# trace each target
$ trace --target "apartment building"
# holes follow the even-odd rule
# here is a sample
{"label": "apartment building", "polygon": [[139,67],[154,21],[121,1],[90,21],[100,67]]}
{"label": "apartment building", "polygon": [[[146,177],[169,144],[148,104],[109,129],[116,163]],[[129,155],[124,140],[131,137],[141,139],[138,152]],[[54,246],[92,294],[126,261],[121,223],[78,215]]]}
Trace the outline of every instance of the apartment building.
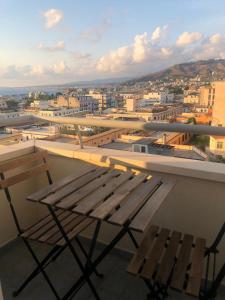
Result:
{"label": "apartment building", "polygon": [[88,96],[90,96],[94,99],[97,100],[98,104],[98,109],[101,111],[108,108],[113,107],[115,107],[115,96],[114,96],[110,93],[103,93],[98,91],[92,90],[90,90]]}
{"label": "apartment building", "polygon": [[212,85],[208,85],[210,86],[204,86],[200,87],[200,91],[199,102],[200,105],[205,106],[211,108],[213,107],[215,99],[215,87],[212,87]]}
{"label": "apartment building", "polygon": [[174,101],[174,94],[172,93],[170,93],[166,91],[162,91],[160,92],[150,92],[146,94],[143,95],[143,98],[146,99],[151,99],[155,101],[157,103],[169,103]]}
{"label": "apartment building", "polygon": [[192,94],[186,95],[184,98],[184,103],[187,104],[198,104],[200,103],[200,99],[199,94],[194,93]]}
{"label": "apartment building", "polygon": [[[139,119],[147,122],[152,121],[165,121],[171,118],[173,118],[179,115],[183,112],[183,107],[180,105],[173,105],[167,106],[169,105],[165,105],[163,106],[155,107],[148,110],[142,111],[127,111],[127,113],[124,112],[120,113],[119,112],[107,114],[107,116],[108,116],[114,119]],[[130,105],[130,109],[132,109],[132,105],[134,105],[132,102]]]}
{"label": "apartment building", "polygon": [[82,95],[72,96],[68,96],[63,95],[59,96],[55,99],[50,102],[52,107],[60,107],[73,108],[78,109],[82,111],[92,111],[90,112],[97,110],[98,106],[98,102],[90,96]]}
{"label": "apartment building", "polygon": [[56,108],[54,109],[41,110],[38,112],[38,116],[43,117],[63,117],[75,115],[76,113],[80,112],[79,108],[73,108],[67,109],[63,108],[59,109]]}
{"label": "apartment building", "polygon": [[30,106],[32,109],[41,110],[47,109],[49,106],[50,102],[46,100],[34,100],[30,105]]}
{"label": "apartment building", "polygon": [[[217,126],[225,126],[225,81],[216,81],[218,82],[213,82],[211,86],[211,94],[213,97],[214,105],[213,103],[212,118],[212,125]],[[218,137],[210,136],[210,152],[216,155],[221,155],[225,158],[225,137]]]}
{"label": "apartment building", "polygon": [[15,118],[19,117],[22,115],[18,112],[4,112],[0,113],[0,119],[4,119]]}

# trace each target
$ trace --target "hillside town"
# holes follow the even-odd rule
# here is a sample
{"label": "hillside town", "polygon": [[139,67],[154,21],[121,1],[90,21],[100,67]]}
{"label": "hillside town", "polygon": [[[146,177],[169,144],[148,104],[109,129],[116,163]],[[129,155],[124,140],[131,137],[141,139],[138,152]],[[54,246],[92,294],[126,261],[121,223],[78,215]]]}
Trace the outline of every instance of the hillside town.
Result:
{"label": "hillside town", "polygon": [[220,126],[225,124],[224,98],[225,90],[225,80],[207,81],[199,76],[172,80],[159,80],[116,84],[108,85],[104,87],[71,87],[55,93],[48,93],[34,90],[26,94],[0,96],[0,119],[1,123],[0,146],[3,147],[10,144],[19,143],[32,139],[46,139],[52,141],[56,141],[79,144],[79,133],[82,137],[85,145],[116,149],[129,151],[159,154],[201,160],[208,160],[224,162],[225,158],[225,137],[212,136],[208,137],[189,133],[159,132],[148,132],[120,129],[110,129],[91,126],[80,126],[75,129],[73,125],[53,124],[44,120],[38,124],[21,124],[17,126],[4,126],[4,120],[8,120],[31,115],[42,118],[49,117],[76,117],[97,120],[113,120],[174,123],[193,124]]}

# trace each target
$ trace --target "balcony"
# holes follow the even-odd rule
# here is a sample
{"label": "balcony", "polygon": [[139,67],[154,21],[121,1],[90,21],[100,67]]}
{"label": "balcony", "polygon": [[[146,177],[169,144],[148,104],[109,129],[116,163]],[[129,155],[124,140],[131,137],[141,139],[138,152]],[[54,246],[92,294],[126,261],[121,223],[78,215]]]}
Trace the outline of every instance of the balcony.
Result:
{"label": "balcony", "polygon": [[[221,164],[154,155],[121,151],[103,148],[87,147],[82,149],[77,145],[35,140],[0,149],[0,161],[22,156],[22,155],[34,152],[35,148],[48,150],[52,176],[54,181],[74,172],[79,173],[87,163],[125,169],[136,169],[149,173],[176,180],[176,187],[167,198],[154,217],[153,223],[162,227],[166,227],[206,238],[208,243],[211,243],[224,220],[225,204],[225,165]],[[20,240],[16,239],[16,231],[6,201],[1,201],[0,206],[0,277],[5,300],[12,300],[12,292],[26,275],[28,271],[32,270],[33,262]],[[134,249],[130,241],[125,238],[118,244],[118,248],[114,250],[98,268],[106,275],[104,279],[93,278],[94,282],[102,299],[146,299],[147,290],[142,282],[126,273],[127,266]],[[19,184],[12,189],[14,199],[20,216],[23,216],[23,227],[27,226],[45,214],[44,208],[24,200],[25,196],[41,188],[47,183],[45,177],[41,175],[23,183]],[[72,260],[70,263],[71,255],[66,251],[53,265],[49,266],[49,274],[54,281],[61,295],[65,292],[73,281],[73,277],[78,271]],[[17,297],[22,300],[35,299],[55,299],[51,292],[40,275]],[[102,244],[107,244],[118,229],[105,224],[100,234],[97,251],[101,250]],[[74,299],[94,299],[89,290],[85,285]],[[225,254],[225,241],[223,240],[217,264],[218,268],[222,265]],[[90,228],[83,233],[83,241],[88,244],[93,229]],[[169,299],[188,299],[190,298],[171,291]],[[225,288],[221,286],[217,299],[225,299]],[[48,247],[43,245],[35,245],[42,254],[46,252]],[[1,191],[0,198],[4,200],[4,196]]]}

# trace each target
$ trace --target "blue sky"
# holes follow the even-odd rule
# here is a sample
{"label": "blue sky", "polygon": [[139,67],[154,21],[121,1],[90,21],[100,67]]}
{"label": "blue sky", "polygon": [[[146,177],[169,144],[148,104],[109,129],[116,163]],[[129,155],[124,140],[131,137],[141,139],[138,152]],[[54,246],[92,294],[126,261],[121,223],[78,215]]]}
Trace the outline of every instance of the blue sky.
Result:
{"label": "blue sky", "polygon": [[0,28],[1,32],[0,57],[0,64],[1,86],[20,86],[38,84],[48,84],[99,78],[126,76],[137,76],[164,68],[172,64],[187,61],[212,58],[225,58],[225,0],[141,0],[137,1],[125,0],[81,0],[60,0],[55,1],[45,0],[0,0]]}

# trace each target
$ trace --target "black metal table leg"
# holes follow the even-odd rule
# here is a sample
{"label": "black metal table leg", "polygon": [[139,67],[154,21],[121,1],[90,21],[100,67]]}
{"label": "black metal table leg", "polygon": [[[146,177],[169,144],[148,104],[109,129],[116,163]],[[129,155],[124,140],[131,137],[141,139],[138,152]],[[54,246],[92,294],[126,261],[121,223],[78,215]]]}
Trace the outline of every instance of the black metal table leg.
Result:
{"label": "black metal table leg", "polygon": [[53,209],[49,206],[49,210],[53,217],[58,227],[62,234],[64,239],[70,250],[74,258],[83,274],[85,280],[88,284],[93,294],[97,300],[100,300],[100,298],[96,290],[89,277],[90,276],[87,271],[88,271],[82,263],[79,257],[71,243],[62,226],[55,213]]}

